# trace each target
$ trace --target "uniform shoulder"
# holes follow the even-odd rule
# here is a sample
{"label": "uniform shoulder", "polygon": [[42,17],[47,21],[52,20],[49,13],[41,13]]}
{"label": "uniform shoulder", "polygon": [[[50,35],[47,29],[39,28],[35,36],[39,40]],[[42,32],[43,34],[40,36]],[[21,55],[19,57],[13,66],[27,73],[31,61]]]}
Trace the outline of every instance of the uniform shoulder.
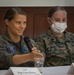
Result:
{"label": "uniform shoulder", "polygon": [[[35,41],[31,38],[27,36],[29,39],[32,44],[36,45]],[[24,37],[27,37],[25,36],[23,36],[24,42],[25,41]]]}
{"label": "uniform shoulder", "polygon": [[74,36],[74,33],[68,32],[66,32],[67,35]]}
{"label": "uniform shoulder", "polygon": [[41,40],[48,37],[48,35],[46,31],[45,33],[44,33],[40,35],[34,39],[35,41],[40,40]]}
{"label": "uniform shoulder", "polygon": [[3,38],[1,34],[0,36],[0,40],[4,39]]}

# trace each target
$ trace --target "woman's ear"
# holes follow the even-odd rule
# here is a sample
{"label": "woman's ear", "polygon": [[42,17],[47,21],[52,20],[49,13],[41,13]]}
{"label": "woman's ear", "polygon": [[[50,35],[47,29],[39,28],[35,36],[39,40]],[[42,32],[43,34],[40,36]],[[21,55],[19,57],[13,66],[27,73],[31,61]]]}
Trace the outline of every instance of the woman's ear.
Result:
{"label": "woman's ear", "polygon": [[50,25],[52,24],[52,22],[50,18],[48,17],[47,16],[47,20]]}
{"label": "woman's ear", "polygon": [[7,19],[5,19],[5,22],[8,27],[9,24],[9,20]]}

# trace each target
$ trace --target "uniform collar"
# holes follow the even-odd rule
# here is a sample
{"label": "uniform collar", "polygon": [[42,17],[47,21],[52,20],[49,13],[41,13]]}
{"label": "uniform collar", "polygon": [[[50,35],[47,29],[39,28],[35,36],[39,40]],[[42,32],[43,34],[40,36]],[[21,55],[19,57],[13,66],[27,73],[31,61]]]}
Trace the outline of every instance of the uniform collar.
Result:
{"label": "uniform collar", "polygon": [[[56,38],[53,34],[51,30],[50,31],[50,27],[48,31],[47,30],[47,35],[52,37],[49,38],[54,41],[56,41],[56,39],[54,38]],[[64,31],[64,35],[68,32]]]}
{"label": "uniform collar", "polygon": [[[13,40],[11,40],[10,36],[7,30],[6,31],[3,35],[2,35],[4,39],[9,40],[7,41],[13,42]],[[23,37],[25,36],[20,36],[23,41]]]}

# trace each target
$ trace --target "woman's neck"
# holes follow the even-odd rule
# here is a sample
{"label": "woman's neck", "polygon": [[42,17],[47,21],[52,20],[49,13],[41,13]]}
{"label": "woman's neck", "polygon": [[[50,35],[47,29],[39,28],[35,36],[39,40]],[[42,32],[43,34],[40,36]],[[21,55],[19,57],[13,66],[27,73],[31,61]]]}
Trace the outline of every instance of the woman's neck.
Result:
{"label": "woman's neck", "polygon": [[14,40],[12,41],[16,43],[20,41],[20,37],[14,37],[10,39]]}
{"label": "woman's neck", "polygon": [[63,35],[63,33],[56,33],[52,30],[51,30],[54,36],[57,37],[62,37]]}
{"label": "woman's neck", "polygon": [[11,40],[15,43],[19,42],[21,38],[20,36],[15,36],[11,34],[10,35]]}

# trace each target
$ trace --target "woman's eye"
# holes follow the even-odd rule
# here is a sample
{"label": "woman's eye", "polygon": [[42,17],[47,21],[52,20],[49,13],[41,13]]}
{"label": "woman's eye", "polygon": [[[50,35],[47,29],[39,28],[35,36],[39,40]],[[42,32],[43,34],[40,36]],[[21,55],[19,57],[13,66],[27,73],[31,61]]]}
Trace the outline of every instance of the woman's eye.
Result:
{"label": "woman's eye", "polygon": [[15,23],[20,24],[22,22],[17,22]]}
{"label": "woman's eye", "polygon": [[26,24],[26,22],[23,23]]}
{"label": "woman's eye", "polygon": [[63,22],[66,22],[66,20],[63,20]]}

